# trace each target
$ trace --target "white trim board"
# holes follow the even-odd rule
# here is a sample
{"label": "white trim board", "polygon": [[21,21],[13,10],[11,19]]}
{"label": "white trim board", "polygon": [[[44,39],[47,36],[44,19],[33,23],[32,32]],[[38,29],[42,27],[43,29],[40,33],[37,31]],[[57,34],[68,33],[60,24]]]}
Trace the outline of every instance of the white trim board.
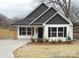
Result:
{"label": "white trim board", "polygon": [[73,25],[73,23],[63,15],[62,14],[58,12],[58,14],[62,17],[67,21],[71,24],[69,25]]}
{"label": "white trim board", "polygon": [[42,25],[45,25],[48,21],[52,20],[50,19],[52,18],[58,14],[62,17],[68,22],[69,22],[70,25],[73,25],[71,21],[64,16],[62,15],[58,12],[56,13],[50,18]]}

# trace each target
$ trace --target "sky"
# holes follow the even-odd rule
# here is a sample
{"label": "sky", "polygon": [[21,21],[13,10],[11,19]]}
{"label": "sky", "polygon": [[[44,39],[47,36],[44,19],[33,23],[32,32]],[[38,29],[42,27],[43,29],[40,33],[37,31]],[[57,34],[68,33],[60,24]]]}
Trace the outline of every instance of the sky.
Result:
{"label": "sky", "polygon": [[[38,1],[37,3],[32,0],[0,0],[0,13],[8,17],[9,18],[19,17],[24,16],[28,14],[35,8],[38,6]],[[77,5],[78,7],[79,3],[79,0],[73,0],[73,3]]]}

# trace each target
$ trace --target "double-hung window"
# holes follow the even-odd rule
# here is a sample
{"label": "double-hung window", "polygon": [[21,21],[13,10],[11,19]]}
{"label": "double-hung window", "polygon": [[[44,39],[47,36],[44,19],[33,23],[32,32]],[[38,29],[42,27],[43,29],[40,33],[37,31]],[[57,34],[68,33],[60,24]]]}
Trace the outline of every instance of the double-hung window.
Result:
{"label": "double-hung window", "polygon": [[50,36],[55,37],[57,36],[57,28],[56,27],[52,27],[51,33],[52,35]]}
{"label": "double-hung window", "polygon": [[27,35],[31,35],[31,27],[28,27],[27,30]]}
{"label": "double-hung window", "polygon": [[48,36],[51,37],[56,37],[57,36],[56,32],[57,34],[57,28],[55,27],[49,27],[48,30]]}
{"label": "double-hung window", "polygon": [[58,37],[63,37],[64,34],[63,27],[58,27]]}
{"label": "double-hung window", "polygon": [[26,28],[24,27],[20,27],[20,29],[18,30],[20,30],[19,34],[22,35],[26,35]]}
{"label": "double-hung window", "polygon": [[48,37],[66,37],[67,35],[67,28],[65,27],[48,27]]}

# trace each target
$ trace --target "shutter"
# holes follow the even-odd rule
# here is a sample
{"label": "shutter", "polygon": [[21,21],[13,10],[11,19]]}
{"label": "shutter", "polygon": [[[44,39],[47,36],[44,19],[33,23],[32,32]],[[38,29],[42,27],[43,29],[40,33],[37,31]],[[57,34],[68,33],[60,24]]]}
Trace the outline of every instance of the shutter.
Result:
{"label": "shutter", "polygon": [[48,37],[52,37],[50,35],[50,27],[48,27]]}
{"label": "shutter", "polygon": [[64,37],[68,36],[67,35],[67,29],[68,28],[64,27]]}

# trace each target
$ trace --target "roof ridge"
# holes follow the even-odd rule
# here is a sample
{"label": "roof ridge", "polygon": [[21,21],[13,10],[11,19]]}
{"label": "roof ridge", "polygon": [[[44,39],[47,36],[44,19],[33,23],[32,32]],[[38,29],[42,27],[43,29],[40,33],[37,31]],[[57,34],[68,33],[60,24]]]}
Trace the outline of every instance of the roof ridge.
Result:
{"label": "roof ridge", "polygon": [[38,8],[43,4],[44,5],[49,8],[45,3],[42,3],[36,7],[33,11],[24,18],[24,20],[31,14]]}
{"label": "roof ridge", "polygon": [[48,8],[48,9],[43,12],[43,13],[30,23],[31,24],[34,22],[40,17],[47,12],[50,8]]}
{"label": "roof ridge", "polygon": [[52,8],[57,12],[57,10],[56,10],[52,7],[50,7],[45,11],[33,21],[29,24],[32,24],[33,23],[39,18],[47,12]]}

